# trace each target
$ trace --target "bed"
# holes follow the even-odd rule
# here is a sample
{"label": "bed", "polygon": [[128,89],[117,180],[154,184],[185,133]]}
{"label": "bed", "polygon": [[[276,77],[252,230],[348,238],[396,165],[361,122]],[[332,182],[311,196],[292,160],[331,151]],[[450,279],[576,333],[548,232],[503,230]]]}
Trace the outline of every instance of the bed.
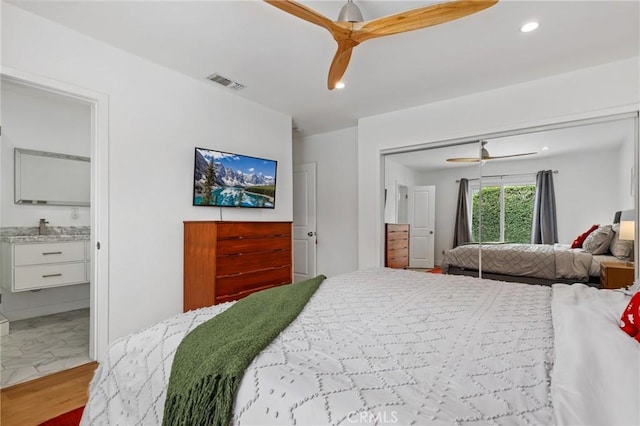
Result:
{"label": "bed", "polygon": [[[560,244],[549,245],[535,244],[488,243],[482,245],[482,276],[485,278],[533,284],[550,285],[554,283],[570,283],[579,282],[599,286],[600,262],[623,262],[627,261],[610,254],[593,254],[582,249],[571,249],[570,245]],[[457,247],[446,252],[441,266],[444,274],[450,274],[478,276],[479,264],[479,244],[465,244]]]}
{"label": "bed", "polygon": [[[505,424],[640,424],[638,388],[640,345],[618,328],[618,320],[630,297],[620,292],[594,289],[584,285],[529,286],[451,275],[441,275],[382,268],[354,272],[326,279],[297,318],[253,360],[244,374],[234,401],[232,424],[462,424],[466,425]],[[91,382],[89,399],[81,421],[83,425],[161,424],[172,359],[183,336],[198,325],[233,306],[234,301],[175,316],[113,343]]]}

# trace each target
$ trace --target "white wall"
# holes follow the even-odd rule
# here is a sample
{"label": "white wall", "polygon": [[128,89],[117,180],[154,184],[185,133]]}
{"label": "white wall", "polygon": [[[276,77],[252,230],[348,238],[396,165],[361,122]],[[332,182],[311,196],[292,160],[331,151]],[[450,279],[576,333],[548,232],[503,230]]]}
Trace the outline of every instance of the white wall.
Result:
{"label": "white wall", "polygon": [[346,129],[295,139],[293,145],[293,164],[315,162],[317,173],[317,192],[316,196],[318,241],[317,248],[317,272],[330,276],[357,269],[357,128],[353,127]]}
{"label": "white wall", "polygon": [[[487,162],[483,168],[483,175],[495,175],[525,173],[532,173],[532,180],[538,170],[557,169],[559,173],[554,175],[554,186],[556,198],[559,242],[569,244],[580,234],[594,224],[611,224],[615,212],[624,208],[617,189],[621,185],[629,186],[627,181],[621,182],[617,171],[619,167],[619,154],[623,147],[613,150],[598,150],[569,155],[561,155],[539,159]],[[478,176],[478,168],[460,167],[432,172],[424,172],[421,176],[421,185],[435,185],[437,189],[436,193],[435,260],[436,264],[441,264],[443,252],[452,248],[453,235],[458,189],[457,180],[463,177],[472,179]]]}
{"label": "white wall", "polygon": [[420,178],[420,173],[413,170],[387,157],[385,160],[385,187],[386,191],[385,216],[385,223],[397,223],[398,196],[397,185],[411,186],[421,185]]}
{"label": "white wall", "polygon": [[634,159],[640,152],[635,151],[635,147],[633,142],[633,125],[630,125],[629,135],[626,140],[622,141],[622,145],[618,153],[619,158],[617,163],[618,177],[620,183],[618,196],[620,201],[620,209],[623,210],[634,209],[634,192],[632,188],[633,183],[632,180],[640,178],[639,177],[636,170],[634,170]]}
{"label": "white wall", "polygon": [[182,311],[183,220],[215,220],[220,218],[220,209],[192,206],[194,146],[206,147],[278,160],[276,209],[272,210],[224,209],[224,220],[292,221],[292,171],[291,118],[240,98],[233,93],[213,86],[208,82],[192,79],[99,42],[3,2],[2,17],[2,64],[27,73],[36,74],[108,95],[109,102],[109,236],[104,248],[109,250],[109,341]]}
{"label": "white wall", "polygon": [[640,102],[638,57],[503,88],[390,113],[361,119],[358,125],[359,221],[359,267],[363,268],[382,265],[382,236],[383,222],[381,192],[373,183],[381,180],[380,154],[381,150],[477,136],[538,125],[637,109]]}

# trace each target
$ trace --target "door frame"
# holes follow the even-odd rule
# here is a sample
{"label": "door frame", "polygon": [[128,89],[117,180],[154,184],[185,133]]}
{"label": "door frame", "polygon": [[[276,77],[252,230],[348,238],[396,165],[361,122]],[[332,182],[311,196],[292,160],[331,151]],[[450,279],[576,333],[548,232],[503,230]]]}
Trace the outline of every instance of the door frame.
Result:
{"label": "door frame", "polygon": [[109,99],[108,95],[80,87],[64,82],[29,73],[3,65],[0,69],[0,78],[29,87],[72,98],[85,102],[90,105],[91,125],[90,156],[91,160],[91,184],[90,219],[91,233],[90,242],[91,246],[90,295],[90,327],[89,358],[100,361],[107,351],[109,340],[109,241],[109,174],[108,137]]}

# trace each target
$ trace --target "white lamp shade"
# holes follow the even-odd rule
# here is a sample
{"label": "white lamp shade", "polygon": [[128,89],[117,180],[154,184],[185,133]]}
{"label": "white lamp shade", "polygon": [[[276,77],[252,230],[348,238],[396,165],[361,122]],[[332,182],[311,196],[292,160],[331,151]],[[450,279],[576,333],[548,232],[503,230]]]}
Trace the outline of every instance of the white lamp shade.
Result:
{"label": "white lamp shade", "polygon": [[622,240],[635,240],[635,212],[634,208],[629,210],[625,210],[621,212],[620,220],[619,239]]}
{"label": "white lamp shade", "polygon": [[628,221],[624,220],[620,222],[619,235],[619,240],[635,240],[635,221]]}

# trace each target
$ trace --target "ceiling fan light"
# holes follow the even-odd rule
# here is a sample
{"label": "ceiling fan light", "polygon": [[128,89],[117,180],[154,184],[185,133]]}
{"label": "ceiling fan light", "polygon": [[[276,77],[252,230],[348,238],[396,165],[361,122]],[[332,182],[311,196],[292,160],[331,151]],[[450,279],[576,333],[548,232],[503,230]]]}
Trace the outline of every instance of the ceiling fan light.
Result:
{"label": "ceiling fan light", "polygon": [[529,22],[521,26],[520,31],[523,32],[531,32],[535,30],[539,27],[539,23],[534,21],[530,22]]}
{"label": "ceiling fan light", "polygon": [[363,22],[364,20],[363,16],[358,6],[353,3],[352,0],[348,0],[348,1],[342,8],[339,14],[337,22]]}

